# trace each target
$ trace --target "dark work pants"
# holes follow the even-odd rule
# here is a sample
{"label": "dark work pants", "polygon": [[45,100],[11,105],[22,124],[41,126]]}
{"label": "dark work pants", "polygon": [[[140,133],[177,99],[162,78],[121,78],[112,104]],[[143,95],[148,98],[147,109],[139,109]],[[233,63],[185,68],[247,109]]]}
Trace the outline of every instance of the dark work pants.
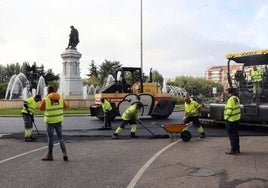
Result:
{"label": "dark work pants", "polygon": [[111,111],[106,111],[108,112],[104,112],[104,127],[106,128],[111,127]]}
{"label": "dark work pants", "polygon": [[233,122],[227,121],[225,122],[226,126],[227,133],[229,137],[231,147],[231,151],[236,152],[240,152],[239,137],[238,128],[239,130],[239,122],[237,121]]}

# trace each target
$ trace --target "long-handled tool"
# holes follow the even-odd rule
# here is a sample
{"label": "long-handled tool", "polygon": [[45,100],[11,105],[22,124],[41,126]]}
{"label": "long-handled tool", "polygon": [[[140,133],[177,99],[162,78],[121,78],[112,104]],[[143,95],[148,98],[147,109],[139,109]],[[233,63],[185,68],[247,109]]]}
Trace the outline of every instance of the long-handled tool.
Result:
{"label": "long-handled tool", "polygon": [[37,127],[34,121],[32,121],[33,124],[36,130],[38,135],[41,135],[37,128]]}
{"label": "long-handled tool", "polygon": [[144,123],[139,122],[139,124],[149,132],[153,135],[151,136],[155,136],[155,134],[146,127],[144,127],[146,126],[142,124]]}

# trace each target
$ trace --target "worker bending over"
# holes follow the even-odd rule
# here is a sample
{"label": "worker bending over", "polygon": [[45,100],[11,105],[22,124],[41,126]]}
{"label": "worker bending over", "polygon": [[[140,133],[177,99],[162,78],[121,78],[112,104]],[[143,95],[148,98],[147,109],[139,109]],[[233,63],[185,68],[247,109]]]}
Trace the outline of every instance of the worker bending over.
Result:
{"label": "worker bending over", "polygon": [[137,122],[140,123],[141,123],[140,118],[139,120],[139,115],[140,111],[143,106],[144,105],[140,102],[138,102],[128,107],[124,113],[123,112],[122,118],[123,122],[116,130],[112,137],[115,139],[118,139],[118,136],[128,123],[129,124],[131,125],[131,132],[130,134],[131,138],[137,138],[137,136],[135,134],[137,127]]}
{"label": "worker bending over", "polygon": [[[201,124],[200,125],[199,116],[199,112],[201,109],[201,105],[197,102],[193,100],[187,95],[184,97],[185,105],[184,103],[185,111],[184,116],[183,123],[187,124],[191,122],[193,123],[193,126],[197,127],[198,131],[201,135],[200,138],[205,138],[206,136],[203,128]],[[188,128],[188,127],[184,129],[187,130]]]}
{"label": "worker bending over", "polygon": [[32,130],[33,126],[34,118],[35,109],[38,107],[37,102],[41,101],[41,96],[39,95],[34,96],[36,97],[31,97],[27,98],[24,102],[23,109],[21,111],[24,122],[25,130],[25,142],[32,142],[36,139],[32,137]]}

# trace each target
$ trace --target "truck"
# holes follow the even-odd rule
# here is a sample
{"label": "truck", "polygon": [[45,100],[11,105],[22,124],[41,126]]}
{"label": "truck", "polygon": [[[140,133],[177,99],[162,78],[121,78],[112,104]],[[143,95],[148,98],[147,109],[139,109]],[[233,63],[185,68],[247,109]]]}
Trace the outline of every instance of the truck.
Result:
{"label": "truck", "polygon": [[103,120],[104,114],[101,105],[101,98],[103,98],[110,102],[111,106],[112,106],[111,119],[113,119],[118,116],[122,116],[125,110],[131,105],[137,102],[141,102],[143,104],[143,108],[139,116],[150,116],[154,118],[158,118],[163,119],[168,118],[173,111],[175,106],[175,102],[172,98],[170,94],[162,92],[160,85],[152,82],[152,73],[150,69],[150,78],[149,82],[145,82],[143,78],[142,71],[141,67],[118,67],[115,72],[116,77],[114,81],[101,89],[99,93],[95,94],[94,99],[94,104],[90,106],[90,113],[92,117],[96,117]]}
{"label": "truck", "polygon": [[[262,50],[250,51],[228,54],[226,55],[227,61],[227,73],[228,87],[235,89],[235,95],[239,97],[240,101],[241,112],[241,123],[244,124],[254,125],[261,124],[266,124],[268,121],[268,71],[267,67],[268,61],[268,49],[264,49]],[[224,111],[225,103],[228,97],[222,92],[221,101],[222,102],[210,104],[208,108],[203,110],[203,121],[207,121],[215,123],[224,123]],[[258,68],[262,70],[261,92],[257,95],[253,92],[253,82],[249,72],[253,69],[253,66],[257,66]],[[230,70],[231,63],[235,64],[240,65],[241,69],[236,71],[235,73],[231,73],[231,68]]]}

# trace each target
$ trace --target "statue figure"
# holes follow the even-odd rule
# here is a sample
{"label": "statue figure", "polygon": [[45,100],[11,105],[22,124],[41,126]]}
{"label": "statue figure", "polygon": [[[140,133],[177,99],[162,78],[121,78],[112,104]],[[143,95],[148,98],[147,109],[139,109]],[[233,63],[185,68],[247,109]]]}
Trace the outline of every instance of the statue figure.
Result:
{"label": "statue figure", "polygon": [[75,26],[70,26],[71,30],[71,32],[69,36],[69,40],[68,47],[65,49],[76,49],[77,44],[80,42],[79,39],[79,34],[77,29],[75,28],[73,27]]}

